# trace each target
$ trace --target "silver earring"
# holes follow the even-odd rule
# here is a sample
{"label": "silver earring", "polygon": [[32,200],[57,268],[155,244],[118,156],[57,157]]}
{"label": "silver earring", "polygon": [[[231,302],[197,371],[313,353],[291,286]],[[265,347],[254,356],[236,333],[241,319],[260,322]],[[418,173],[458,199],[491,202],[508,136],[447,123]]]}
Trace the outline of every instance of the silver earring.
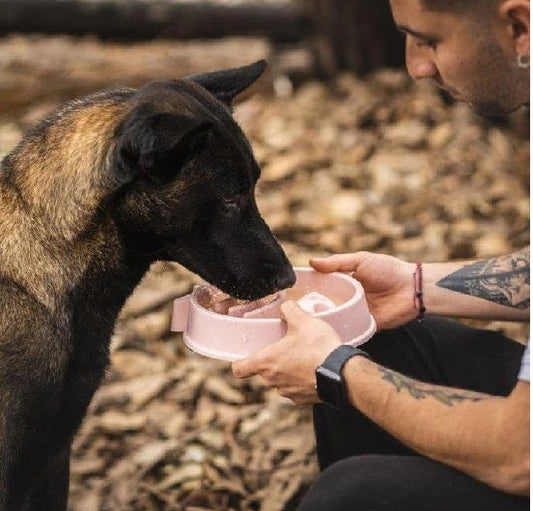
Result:
{"label": "silver earring", "polygon": [[517,57],[517,63],[519,68],[525,69],[529,68],[530,64],[530,59],[529,55],[520,55],[520,53]]}

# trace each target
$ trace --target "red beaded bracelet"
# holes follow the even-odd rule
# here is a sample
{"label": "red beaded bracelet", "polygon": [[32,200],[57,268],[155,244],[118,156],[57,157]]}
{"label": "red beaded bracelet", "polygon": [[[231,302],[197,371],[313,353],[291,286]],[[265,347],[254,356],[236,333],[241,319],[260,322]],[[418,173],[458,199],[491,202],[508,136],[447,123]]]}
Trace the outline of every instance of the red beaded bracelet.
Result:
{"label": "red beaded bracelet", "polygon": [[424,306],[423,295],[423,278],[422,263],[417,260],[415,272],[413,273],[414,287],[413,306],[415,310],[418,310],[418,315],[417,320],[421,322],[424,318],[424,315],[426,311],[426,307]]}

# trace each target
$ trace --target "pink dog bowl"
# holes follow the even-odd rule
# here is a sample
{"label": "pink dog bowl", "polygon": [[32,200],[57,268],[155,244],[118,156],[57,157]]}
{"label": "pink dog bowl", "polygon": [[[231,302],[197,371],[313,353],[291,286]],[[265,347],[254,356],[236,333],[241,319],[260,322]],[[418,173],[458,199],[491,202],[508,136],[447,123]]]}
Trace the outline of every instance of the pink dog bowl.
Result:
{"label": "pink dog bowl", "polygon": [[[286,324],[280,319],[267,319],[235,317],[219,314],[204,307],[199,303],[206,292],[206,286],[197,286],[190,295],[179,298],[174,301],[171,331],[182,332],[185,344],[194,351],[205,356],[229,361],[233,361],[245,358],[273,342],[280,340],[286,333]],[[350,276],[340,273],[319,273],[310,268],[295,268],[297,280],[293,290],[302,289],[304,293],[317,292],[329,297],[334,297],[336,303],[341,303],[333,309],[312,314],[313,316],[324,320],[331,324],[344,342],[353,346],[357,346],[365,342],[373,336],[376,330],[374,318],[370,315],[361,284]]]}

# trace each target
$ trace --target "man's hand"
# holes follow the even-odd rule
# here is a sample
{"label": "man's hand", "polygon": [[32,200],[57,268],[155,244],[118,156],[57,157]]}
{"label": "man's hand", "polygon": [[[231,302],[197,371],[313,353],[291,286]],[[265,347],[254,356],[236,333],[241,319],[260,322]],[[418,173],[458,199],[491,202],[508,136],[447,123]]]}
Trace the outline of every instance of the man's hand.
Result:
{"label": "man's hand", "polygon": [[379,330],[395,328],[404,324],[416,318],[418,314],[417,310],[413,307],[413,295],[414,291],[413,276],[415,265],[404,262],[391,256],[366,252],[359,252],[351,254],[340,254],[321,259],[319,258],[311,259],[310,264],[316,270],[322,272],[348,272],[362,284],[371,314],[374,316]]}
{"label": "man's hand", "polygon": [[286,301],[281,307],[283,318],[287,322],[288,331],[284,338],[244,360],[234,363],[232,367],[234,375],[239,378],[246,378],[257,374],[261,376],[267,386],[277,388],[280,395],[289,398],[295,403],[301,405],[307,405],[317,402],[315,370],[342,341],[332,327],[324,321],[314,318],[305,312],[293,301]]}

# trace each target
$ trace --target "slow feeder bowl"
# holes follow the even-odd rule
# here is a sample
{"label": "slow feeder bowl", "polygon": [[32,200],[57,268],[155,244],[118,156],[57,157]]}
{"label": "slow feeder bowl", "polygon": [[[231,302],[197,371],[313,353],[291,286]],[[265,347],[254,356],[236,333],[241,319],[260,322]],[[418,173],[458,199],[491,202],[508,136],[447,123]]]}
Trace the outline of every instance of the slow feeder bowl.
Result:
{"label": "slow feeder bowl", "polygon": [[[243,359],[285,336],[287,330],[286,325],[281,319],[267,319],[234,317],[220,314],[203,307],[200,303],[202,295],[205,291],[205,286],[197,286],[190,295],[174,300],[171,330],[175,332],[183,332],[184,343],[192,350],[202,355],[222,360],[233,361]],[[353,346],[358,346],[372,337],[376,330],[376,324],[369,311],[361,284],[350,276],[340,273],[321,273],[309,268],[294,268],[297,279],[293,289],[302,288],[306,293],[315,291],[326,296],[335,297],[339,305],[330,310],[313,314],[313,316],[325,320],[333,327],[344,342]]]}

